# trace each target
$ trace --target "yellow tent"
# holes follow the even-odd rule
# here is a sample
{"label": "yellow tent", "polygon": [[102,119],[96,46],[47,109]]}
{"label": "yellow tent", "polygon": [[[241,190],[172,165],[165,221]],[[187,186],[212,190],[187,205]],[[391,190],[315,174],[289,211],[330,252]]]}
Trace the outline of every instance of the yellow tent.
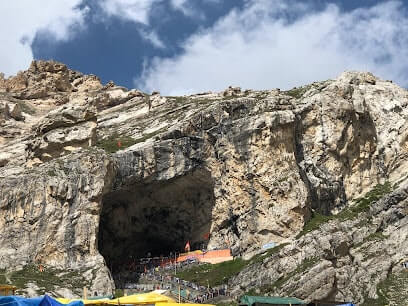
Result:
{"label": "yellow tent", "polygon": [[150,293],[146,293],[126,296],[119,298],[111,300],[104,301],[106,304],[115,305],[131,304],[135,305],[146,304],[150,304],[163,303],[167,305],[167,303],[175,303],[176,301],[164,295],[153,292],[148,292]]}
{"label": "yellow tent", "polygon": [[168,302],[170,303],[156,303],[156,305],[154,306],[191,306],[195,305],[206,306],[214,306],[216,305],[208,304],[197,304],[181,303],[174,303]]}
{"label": "yellow tent", "polygon": [[86,305],[95,305],[106,304],[115,305],[134,304],[132,305],[151,304],[162,303],[168,305],[167,303],[175,303],[175,300],[164,295],[160,294],[156,292],[151,292],[147,293],[126,296],[119,298],[110,300],[108,299],[89,300],[75,299],[58,298],[57,301],[64,304],[67,304],[74,301],[82,301]]}
{"label": "yellow tent", "polygon": [[71,302],[77,301],[81,301],[85,304],[83,305],[89,305],[93,304],[95,305],[106,304],[109,299],[104,299],[90,300],[84,299],[86,300],[80,299],[71,299],[61,298],[57,298],[56,300],[63,304],[68,304]]}

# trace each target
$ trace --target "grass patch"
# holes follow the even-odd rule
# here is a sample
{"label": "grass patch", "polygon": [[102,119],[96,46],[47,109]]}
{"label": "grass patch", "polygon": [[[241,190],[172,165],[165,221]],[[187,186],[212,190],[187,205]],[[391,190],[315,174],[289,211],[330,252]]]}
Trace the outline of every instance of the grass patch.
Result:
{"label": "grass patch", "polygon": [[0,285],[8,283],[6,281],[5,273],[6,275],[6,270],[2,269],[0,269]]}
{"label": "grass patch", "polygon": [[155,136],[163,131],[162,129],[157,131],[150,133],[145,134],[141,137],[137,139],[127,136],[120,136],[116,134],[113,135],[105,139],[101,140],[99,140],[96,144],[96,146],[103,149],[107,152],[110,153],[114,153],[118,151],[129,147],[135,144],[143,142]]}
{"label": "grass patch", "polygon": [[248,263],[248,262],[240,258],[238,258],[231,261],[224,262],[217,264],[212,265],[210,264],[205,264],[197,266],[187,270],[182,271],[177,273],[176,276],[184,280],[191,281],[197,284],[204,286],[208,285],[212,287],[224,284],[232,277],[238,274]]}
{"label": "grass patch", "polygon": [[22,270],[11,272],[9,273],[10,285],[13,285],[17,287],[17,293],[22,293],[22,290],[28,286],[28,283],[35,283],[40,289],[38,293],[41,294],[54,291],[57,287],[71,289],[77,292],[81,292],[84,286],[89,287],[90,285],[83,277],[80,272],[73,271],[59,270],[52,268],[45,268],[41,273],[36,265],[27,265]]}
{"label": "grass patch", "polygon": [[101,140],[96,143],[96,146],[101,148],[105,150],[106,152],[110,153],[114,153],[121,149],[123,149],[133,145],[136,143],[136,140],[128,136],[123,136],[113,135],[105,139]]}
{"label": "grass patch", "polygon": [[383,281],[378,284],[377,288],[377,292],[378,298],[374,299],[365,298],[362,306],[381,306],[386,305],[407,306],[406,302],[408,301],[408,291],[407,287],[408,281],[408,271],[405,270],[399,273],[392,274],[387,278]]}
{"label": "grass patch", "polygon": [[283,243],[260,254],[256,255],[249,260],[245,260],[241,258],[236,258],[234,260],[212,265],[210,264],[203,264],[177,273],[176,277],[186,280],[191,281],[204,286],[210,285],[211,287],[220,285],[225,283],[232,277],[236,275],[243,270],[246,266],[255,264],[262,263],[264,259],[278,253],[282,248],[289,243]]}
{"label": "grass patch", "polygon": [[386,236],[381,232],[376,232],[372,234],[371,234],[364,239],[364,242],[373,241],[380,241],[385,239],[389,237],[387,236]]}
{"label": "grass patch", "polygon": [[362,197],[355,200],[353,204],[346,208],[336,215],[332,215],[328,216],[313,212],[312,217],[305,225],[303,229],[296,237],[297,239],[306,234],[310,232],[319,228],[321,224],[325,223],[331,220],[338,220],[343,221],[353,219],[357,217],[360,213],[369,211],[372,204],[373,204],[397,188],[397,184],[393,186],[388,180],[383,184],[377,184],[373,189],[368,192]]}
{"label": "grass patch", "polygon": [[297,87],[296,87],[287,91],[284,91],[284,95],[285,94],[297,99],[301,98],[311,87],[311,85],[305,85],[307,86]]}
{"label": "grass patch", "polygon": [[177,104],[183,104],[191,101],[190,100],[188,97],[182,96],[167,96],[169,97],[165,97],[172,100],[171,101],[176,103]]}
{"label": "grass patch", "polygon": [[273,255],[278,253],[283,247],[289,244],[290,243],[284,243],[276,246],[267,250],[267,251],[256,255],[251,258],[248,262],[248,264],[254,264],[263,262],[264,259],[269,257]]}
{"label": "grass patch", "polygon": [[364,238],[363,241],[354,245],[353,248],[357,248],[364,244],[365,243],[371,241],[381,241],[389,237],[385,236],[382,232],[375,232]]}
{"label": "grass patch", "polygon": [[310,232],[319,228],[321,224],[325,223],[332,219],[333,219],[334,216],[328,216],[313,212],[311,219],[304,225],[303,230],[296,236],[296,240],[297,239],[306,234]]}
{"label": "grass patch", "polygon": [[361,212],[368,211],[371,205],[379,200],[386,195],[392,192],[397,186],[392,186],[392,184],[388,181],[387,181],[383,184],[378,184],[370,191],[366,193],[364,197],[356,199],[355,201],[355,205],[351,206],[350,208],[351,212],[357,214]]}
{"label": "grass patch", "polygon": [[212,287],[224,284],[231,278],[241,272],[246,266],[255,264],[262,263],[264,259],[278,253],[282,248],[289,243],[284,243],[268,250],[261,254],[257,254],[249,260],[245,260],[241,258],[237,258],[233,260],[212,265],[210,264],[204,264],[197,266],[178,272],[176,276],[184,280],[190,281],[204,286],[208,285]]}
{"label": "grass patch", "polygon": [[162,132],[163,132],[163,129],[160,129],[160,130],[150,133],[145,134],[141,137],[137,139],[136,139],[134,144],[140,143],[145,141],[157,135]]}

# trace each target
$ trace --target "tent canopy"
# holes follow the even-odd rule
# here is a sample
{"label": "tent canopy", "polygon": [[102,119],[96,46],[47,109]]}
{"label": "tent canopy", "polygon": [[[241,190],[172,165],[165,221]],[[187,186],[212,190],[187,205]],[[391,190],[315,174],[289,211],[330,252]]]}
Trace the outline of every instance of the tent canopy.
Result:
{"label": "tent canopy", "polygon": [[[63,304],[62,304],[56,300],[46,295],[42,297],[32,298],[26,298],[14,296],[10,296],[0,297],[0,305],[15,306],[63,306]],[[84,304],[80,301],[76,301],[71,303],[67,304],[70,306],[83,306]]]}
{"label": "tent canopy", "polygon": [[[164,303],[168,306],[167,302],[168,303],[172,303],[176,301],[164,295],[160,294],[156,292],[150,292],[148,293],[138,294],[126,296],[111,300],[106,298],[91,300],[92,299],[84,300],[76,300],[78,299],[73,300],[62,298],[57,299],[60,303],[67,304],[71,302],[75,302],[79,301],[83,303],[83,305],[96,305],[107,304],[111,305],[138,304],[149,304]],[[77,305],[72,305],[75,306]]]}
{"label": "tent canopy", "polygon": [[104,303],[113,305],[134,304],[154,304],[162,302],[163,303],[171,303],[176,302],[175,300],[171,298],[161,294],[153,292],[148,293],[140,294],[126,296],[112,300],[104,301]]}
{"label": "tent canopy", "polygon": [[63,304],[66,304],[63,306],[67,306],[65,305],[68,304],[75,302],[81,302],[85,305],[95,305],[106,304],[106,302],[110,300],[106,298],[94,300],[86,299],[72,299],[61,298],[57,298],[57,301]]}
{"label": "tent canopy", "polygon": [[241,305],[254,306],[255,303],[262,304],[283,305],[301,305],[306,304],[305,302],[299,299],[291,297],[280,297],[258,296],[250,296],[244,295],[241,299],[239,304]]}

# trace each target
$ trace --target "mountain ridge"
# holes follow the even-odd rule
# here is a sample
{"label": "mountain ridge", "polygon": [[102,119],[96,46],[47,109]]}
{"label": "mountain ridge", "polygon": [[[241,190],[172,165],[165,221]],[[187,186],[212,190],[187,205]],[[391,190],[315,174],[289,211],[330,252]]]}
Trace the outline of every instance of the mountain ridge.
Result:
{"label": "mountain ridge", "polygon": [[[231,87],[220,93],[211,92],[181,97],[165,97],[156,92],[149,94],[120,87],[111,82],[103,86],[97,77],[76,72],[57,62],[34,61],[28,70],[8,79],[0,78],[0,209],[2,234],[0,238],[0,269],[17,270],[40,263],[54,268],[81,271],[92,292],[109,293],[114,287],[115,267],[126,260],[129,252],[141,257],[148,248],[160,253],[182,248],[186,241],[209,248],[229,247],[236,256],[250,257],[262,251],[262,245],[272,242],[278,244],[289,243],[279,254],[307,249],[306,238],[318,248],[338,248],[330,227],[342,227],[341,231],[355,231],[354,225],[367,219],[372,205],[385,205],[384,211],[395,218],[387,219],[379,213],[371,217],[385,223],[380,232],[395,228],[401,245],[407,246],[405,198],[389,207],[377,196],[374,201],[358,202],[362,195],[385,186],[405,186],[408,157],[408,92],[389,81],[384,81],[367,72],[344,72],[337,79],[314,83],[287,91],[274,90],[254,91]],[[376,286],[386,278],[388,269],[399,272],[408,248],[396,248],[391,236],[380,240],[397,250],[377,277],[366,277],[369,286],[363,288],[356,280],[351,284],[339,283],[340,275],[346,269],[361,268],[360,263],[351,260],[338,267],[315,249],[312,256],[296,255],[299,264],[315,256],[320,262],[315,269],[332,280],[326,283],[301,282],[298,289],[293,283],[272,290],[280,294],[293,294],[303,299],[336,298],[362,301],[377,297]],[[279,258],[280,267],[266,262],[267,274],[254,275],[249,268],[230,283],[237,294],[275,282],[274,273],[285,279],[296,270],[294,255]],[[331,218],[316,222],[318,216],[341,216],[353,209],[355,201],[366,206],[353,215],[358,221]],[[370,232],[357,234],[357,243],[379,241],[370,227]],[[79,291],[56,286],[51,292],[77,295]],[[355,238],[339,234],[349,251]],[[381,195],[405,192],[405,187],[399,187]],[[312,232],[322,237],[323,243],[310,238]],[[344,261],[344,253],[331,255]],[[286,264],[292,272],[280,273]],[[311,283],[320,289],[312,295]],[[322,227],[311,226],[313,221]],[[320,227],[327,228],[329,236]]]}

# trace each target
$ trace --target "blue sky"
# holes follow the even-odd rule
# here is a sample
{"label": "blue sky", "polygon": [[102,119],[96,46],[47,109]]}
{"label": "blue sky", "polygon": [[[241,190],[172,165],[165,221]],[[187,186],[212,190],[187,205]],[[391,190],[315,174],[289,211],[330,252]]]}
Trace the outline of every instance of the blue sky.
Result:
{"label": "blue sky", "polygon": [[408,4],[402,1],[334,1],[313,0],[309,1],[281,0],[42,0],[40,6],[37,1],[25,0],[0,2],[0,11],[4,17],[0,22],[0,70],[10,75],[27,68],[32,59],[53,59],[66,63],[70,68],[99,76],[104,84],[111,79],[117,84],[146,91],[159,90],[162,94],[173,95],[212,90],[217,92],[230,85],[259,89],[281,88],[285,89],[315,81],[334,78],[344,70],[362,70],[371,71],[382,78],[391,79],[403,86],[408,86]]}

